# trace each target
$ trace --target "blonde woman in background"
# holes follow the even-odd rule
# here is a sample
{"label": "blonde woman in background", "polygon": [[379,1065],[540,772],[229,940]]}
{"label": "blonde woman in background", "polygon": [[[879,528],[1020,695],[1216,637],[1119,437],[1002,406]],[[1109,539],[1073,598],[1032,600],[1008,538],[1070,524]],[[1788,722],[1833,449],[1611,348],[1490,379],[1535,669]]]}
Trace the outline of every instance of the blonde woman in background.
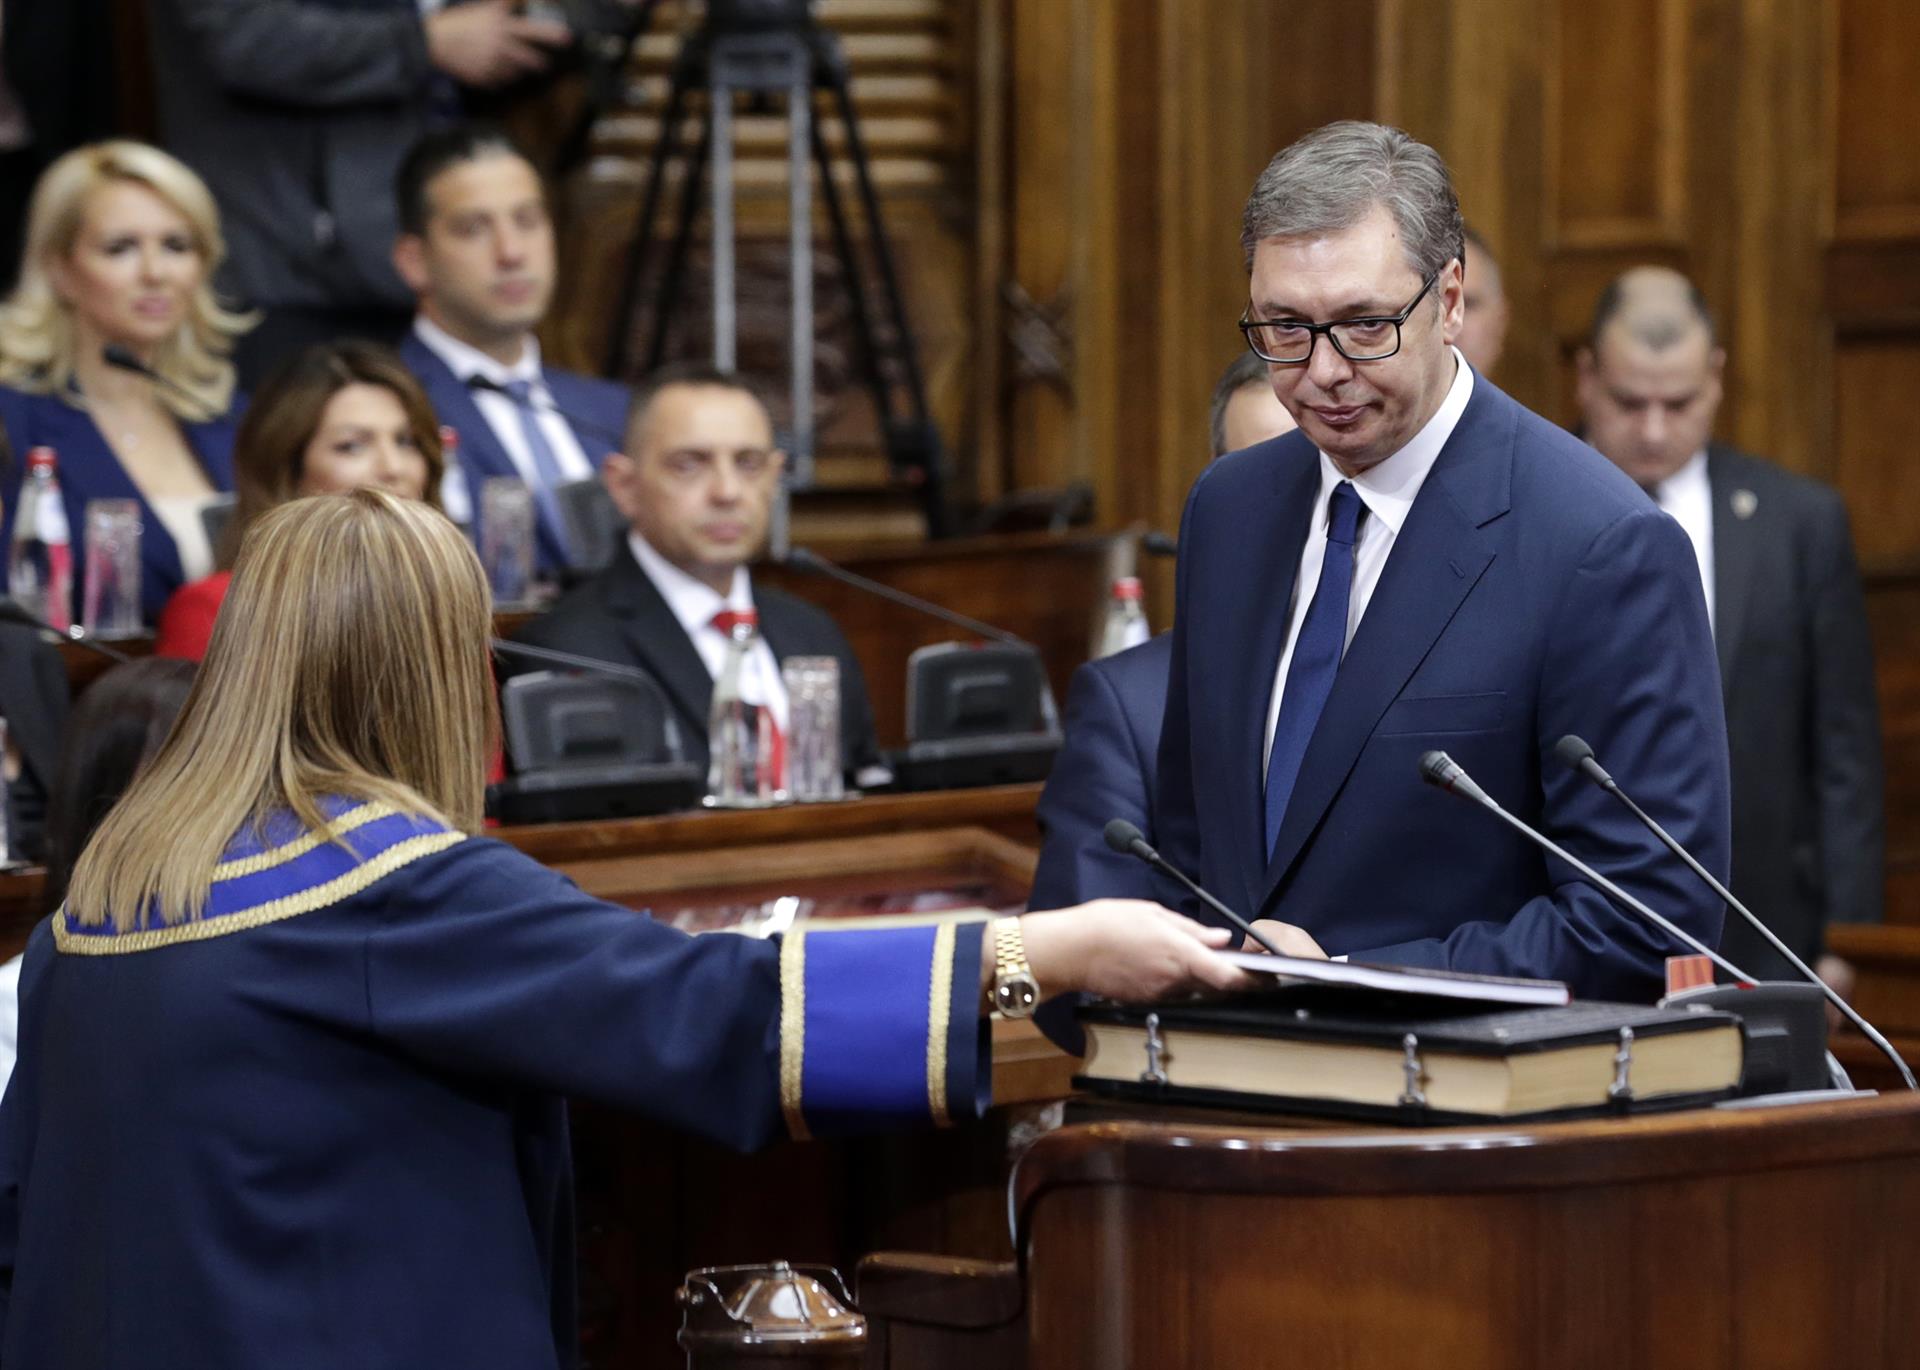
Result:
{"label": "blonde woman in background", "polygon": [[[78,563],[87,501],[100,498],[135,499],[143,519],[141,596],[144,619],[152,623],[174,589],[213,570],[213,553],[201,518],[206,505],[232,488],[233,419],[238,406],[228,353],[249,320],[221,306],[210,285],[224,251],[217,209],[203,182],[179,160],[145,144],[115,140],[78,149],[53,162],[34,189],[18,285],[0,310],[0,422],[17,459],[6,493],[9,518],[0,533],[9,536],[27,452],[40,445],[55,448]],[[107,349],[120,349],[163,378],[159,383],[105,362]]]}

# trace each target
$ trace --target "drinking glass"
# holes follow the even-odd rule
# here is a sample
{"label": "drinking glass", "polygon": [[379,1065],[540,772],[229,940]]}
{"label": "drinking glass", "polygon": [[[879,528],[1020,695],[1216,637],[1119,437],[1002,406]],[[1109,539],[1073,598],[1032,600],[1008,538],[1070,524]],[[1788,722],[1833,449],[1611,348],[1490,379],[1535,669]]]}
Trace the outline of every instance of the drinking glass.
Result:
{"label": "drinking glass", "polygon": [[141,635],[141,546],[142,524],[138,501],[129,499],[93,499],[85,505],[85,551],[83,589],[83,628],[88,635],[101,638],[127,638]]}
{"label": "drinking glass", "polygon": [[486,479],[481,486],[479,552],[496,607],[523,605],[530,597],[536,524],[536,508],[532,492],[525,483],[513,476],[497,476]]}
{"label": "drinking glass", "polygon": [[833,656],[789,657],[781,667],[789,702],[788,787],[793,798],[800,802],[834,801],[846,797],[840,735],[840,662]]}

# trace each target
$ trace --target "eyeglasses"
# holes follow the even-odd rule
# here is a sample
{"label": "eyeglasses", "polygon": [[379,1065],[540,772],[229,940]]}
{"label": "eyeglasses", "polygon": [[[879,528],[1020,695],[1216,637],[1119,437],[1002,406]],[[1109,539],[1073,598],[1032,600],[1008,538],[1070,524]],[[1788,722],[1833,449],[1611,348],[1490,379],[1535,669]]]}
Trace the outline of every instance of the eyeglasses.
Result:
{"label": "eyeglasses", "polygon": [[1249,320],[1244,314],[1237,324],[1254,355],[1271,364],[1307,365],[1319,336],[1325,334],[1342,357],[1354,362],[1383,360],[1396,354],[1401,345],[1401,327],[1436,283],[1437,273],[1428,277],[1415,298],[1396,315],[1342,320],[1324,324]]}

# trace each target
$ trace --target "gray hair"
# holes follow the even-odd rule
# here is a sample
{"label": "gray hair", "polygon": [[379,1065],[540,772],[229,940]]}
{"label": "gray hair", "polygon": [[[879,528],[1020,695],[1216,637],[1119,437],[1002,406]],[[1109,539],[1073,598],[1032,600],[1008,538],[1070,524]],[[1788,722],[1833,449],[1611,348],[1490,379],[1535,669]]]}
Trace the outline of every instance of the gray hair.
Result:
{"label": "gray hair", "polygon": [[1226,413],[1232,398],[1247,386],[1255,384],[1270,385],[1268,365],[1250,350],[1242,349],[1221,375],[1213,391],[1210,403],[1210,426],[1211,454],[1215,459],[1226,453]]}
{"label": "gray hair", "polygon": [[1463,220],[1448,168],[1435,150],[1400,130],[1368,121],[1334,121],[1302,137],[1276,155],[1258,178],[1244,210],[1241,243],[1250,270],[1256,245],[1263,240],[1339,231],[1360,222],[1376,204],[1384,206],[1396,222],[1409,263],[1424,281],[1463,254]]}

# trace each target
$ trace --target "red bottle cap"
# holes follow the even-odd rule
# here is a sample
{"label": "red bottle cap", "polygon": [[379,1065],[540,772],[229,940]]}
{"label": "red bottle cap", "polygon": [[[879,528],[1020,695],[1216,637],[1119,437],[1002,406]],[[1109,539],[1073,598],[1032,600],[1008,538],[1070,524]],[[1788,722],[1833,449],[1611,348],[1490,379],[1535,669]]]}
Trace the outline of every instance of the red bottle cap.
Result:
{"label": "red bottle cap", "polygon": [[1136,577],[1123,577],[1114,582],[1112,593],[1114,599],[1121,601],[1140,601],[1143,597],[1143,583]]}
{"label": "red bottle cap", "polygon": [[51,472],[57,468],[57,458],[55,449],[49,446],[36,446],[28,452],[27,465],[29,472],[44,470]]}

